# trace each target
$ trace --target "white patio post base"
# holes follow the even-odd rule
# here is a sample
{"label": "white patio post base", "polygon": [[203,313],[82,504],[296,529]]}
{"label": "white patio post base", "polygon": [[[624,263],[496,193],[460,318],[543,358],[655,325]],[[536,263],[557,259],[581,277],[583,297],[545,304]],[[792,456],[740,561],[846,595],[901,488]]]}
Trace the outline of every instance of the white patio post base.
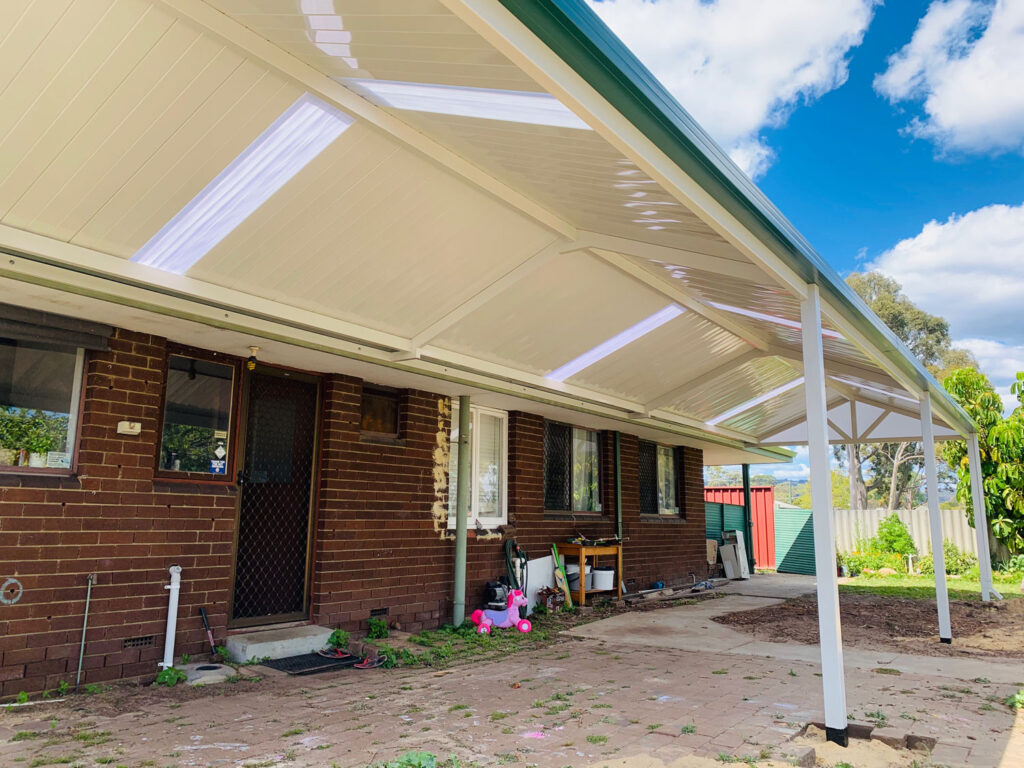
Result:
{"label": "white patio post base", "polygon": [[987,512],[985,503],[980,451],[977,433],[972,433],[967,440],[972,496],[973,513],[977,545],[982,600],[987,602],[993,598],[1002,599],[1001,595],[994,588],[993,583],[987,523]]}
{"label": "white patio post base", "polygon": [[925,461],[926,483],[934,570],[940,642],[950,644],[952,639],[943,545],[943,537],[938,494],[935,442],[934,441],[930,395],[926,393],[920,403],[922,442]]}
{"label": "white patio post base", "polygon": [[809,285],[807,297],[801,304],[803,355],[813,522],[820,645],[826,733],[827,739],[843,746],[848,746],[848,723],[836,564],[836,558],[826,404],[826,392],[821,328],[820,301],[817,285]]}

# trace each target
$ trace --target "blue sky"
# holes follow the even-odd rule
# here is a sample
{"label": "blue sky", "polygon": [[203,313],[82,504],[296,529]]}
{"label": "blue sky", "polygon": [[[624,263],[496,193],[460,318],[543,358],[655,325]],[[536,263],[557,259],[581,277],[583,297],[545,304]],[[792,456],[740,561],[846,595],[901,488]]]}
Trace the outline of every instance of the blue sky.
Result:
{"label": "blue sky", "polygon": [[970,349],[1008,402],[1008,386],[1017,370],[1024,370],[1024,124],[1024,0],[894,0],[885,4],[862,0],[608,0],[590,4],[747,172],[839,272],[876,268],[898,279],[909,297],[925,309],[949,319],[954,341]]}

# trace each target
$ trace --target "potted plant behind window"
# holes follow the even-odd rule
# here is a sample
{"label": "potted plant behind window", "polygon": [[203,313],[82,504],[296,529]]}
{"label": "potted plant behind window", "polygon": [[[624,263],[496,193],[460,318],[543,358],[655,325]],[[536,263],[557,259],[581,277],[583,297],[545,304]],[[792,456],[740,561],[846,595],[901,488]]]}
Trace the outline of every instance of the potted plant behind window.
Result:
{"label": "potted plant behind window", "polygon": [[26,433],[22,441],[22,448],[29,452],[28,466],[38,468],[46,467],[47,453],[54,448],[56,441],[50,429],[50,421],[45,414],[36,412],[30,419]]}
{"label": "potted plant behind window", "polygon": [[8,406],[0,409],[0,466],[9,466],[17,463],[25,432],[25,421],[24,414],[21,409]]}

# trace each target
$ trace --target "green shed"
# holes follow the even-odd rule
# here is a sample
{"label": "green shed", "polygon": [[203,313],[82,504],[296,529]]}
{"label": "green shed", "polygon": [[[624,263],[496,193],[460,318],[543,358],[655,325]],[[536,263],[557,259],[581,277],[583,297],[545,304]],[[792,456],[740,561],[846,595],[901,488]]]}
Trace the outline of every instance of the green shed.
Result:
{"label": "green shed", "polygon": [[778,572],[815,575],[814,536],[812,514],[811,510],[775,509],[775,536],[776,568]]}

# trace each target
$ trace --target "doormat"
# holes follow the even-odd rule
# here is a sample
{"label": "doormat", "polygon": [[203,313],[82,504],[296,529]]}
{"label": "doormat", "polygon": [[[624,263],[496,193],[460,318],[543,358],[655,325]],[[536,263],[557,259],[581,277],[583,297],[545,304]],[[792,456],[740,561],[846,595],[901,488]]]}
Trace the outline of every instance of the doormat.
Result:
{"label": "doormat", "polygon": [[321,656],[315,652],[296,656],[262,661],[261,665],[296,676],[314,674],[336,669],[350,667],[359,662],[360,658],[353,656],[342,659],[332,659]]}

